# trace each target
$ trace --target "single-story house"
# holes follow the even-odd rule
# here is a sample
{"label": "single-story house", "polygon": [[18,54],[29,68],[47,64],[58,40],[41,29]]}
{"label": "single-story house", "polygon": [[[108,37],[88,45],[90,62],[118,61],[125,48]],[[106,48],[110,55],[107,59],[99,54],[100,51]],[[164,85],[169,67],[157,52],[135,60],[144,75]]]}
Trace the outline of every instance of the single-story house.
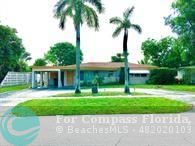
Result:
{"label": "single-story house", "polygon": [[[73,87],[75,84],[75,75],[76,65],[71,65],[69,66],[33,66],[32,69],[32,88],[38,88],[38,83],[37,85],[38,79],[40,84],[39,86],[42,87],[56,87],[60,88],[65,87]],[[89,63],[84,63],[80,65],[81,70],[80,75],[81,84],[84,84],[91,83],[96,76],[97,76],[102,79],[102,82],[106,84],[107,83],[118,83],[119,81],[121,68],[125,67],[124,66],[124,63],[99,62],[91,62]],[[137,64],[129,63],[129,68],[130,84],[145,84],[149,77],[150,71],[152,69],[156,68],[156,67],[148,65]]]}

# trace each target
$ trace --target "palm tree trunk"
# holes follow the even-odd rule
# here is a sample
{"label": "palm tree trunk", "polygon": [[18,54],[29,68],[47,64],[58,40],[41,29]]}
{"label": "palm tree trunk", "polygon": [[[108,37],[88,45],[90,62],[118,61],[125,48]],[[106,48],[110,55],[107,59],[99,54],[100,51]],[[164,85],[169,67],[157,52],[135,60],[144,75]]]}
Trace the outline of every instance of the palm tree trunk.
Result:
{"label": "palm tree trunk", "polygon": [[124,92],[129,94],[130,93],[129,84],[129,69],[128,64],[129,66],[128,59],[128,49],[127,45],[128,39],[128,32],[125,28],[124,36],[123,45],[123,49],[125,60],[125,88]]}
{"label": "palm tree trunk", "polygon": [[77,26],[76,27],[76,79],[75,92],[76,94],[80,94],[81,93],[80,86],[80,25],[79,25]]}

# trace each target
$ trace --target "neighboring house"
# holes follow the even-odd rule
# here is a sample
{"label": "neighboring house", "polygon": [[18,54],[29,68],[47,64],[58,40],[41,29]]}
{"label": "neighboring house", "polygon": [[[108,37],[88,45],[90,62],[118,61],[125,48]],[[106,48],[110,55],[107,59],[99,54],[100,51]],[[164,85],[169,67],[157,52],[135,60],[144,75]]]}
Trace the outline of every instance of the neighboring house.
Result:
{"label": "neighboring house", "polygon": [[[37,80],[37,73],[40,77],[39,86],[42,87],[56,87],[60,88],[65,87],[73,87],[75,83],[75,73],[76,65],[72,65],[68,66],[41,66],[43,67],[33,66],[32,69],[32,87],[34,88],[38,87]],[[104,84],[113,83],[119,83],[120,74],[121,68],[125,67],[124,66],[124,63],[97,62],[91,62],[89,63],[85,63],[81,64],[81,72],[80,74],[81,84],[90,84],[94,79],[97,76],[101,79]],[[129,73],[130,77],[130,84],[145,84],[146,82],[149,78],[150,70],[155,68],[157,67],[146,65],[145,65],[129,63],[129,67],[130,69]]]}
{"label": "neighboring house", "polygon": [[195,66],[190,66],[188,67],[183,67],[179,68],[178,72],[177,79],[180,80],[186,84],[195,84]]}

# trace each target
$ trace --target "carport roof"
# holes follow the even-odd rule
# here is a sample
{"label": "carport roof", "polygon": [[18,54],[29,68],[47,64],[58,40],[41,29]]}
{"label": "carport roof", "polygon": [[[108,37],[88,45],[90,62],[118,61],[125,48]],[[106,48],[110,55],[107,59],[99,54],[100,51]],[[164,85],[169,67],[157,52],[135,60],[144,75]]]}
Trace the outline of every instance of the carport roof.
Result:
{"label": "carport roof", "polygon": [[[122,67],[124,67],[124,63],[120,63],[106,62],[90,62],[88,63],[82,63],[80,66],[82,71],[83,70],[111,70],[109,71],[113,70],[117,70],[121,68]],[[48,70],[46,69],[50,70],[53,69],[53,70],[57,69],[64,70],[74,70],[76,69],[76,65],[71,65],[67,66],[32,66],[32,69],[36,70],[40,69],[41,70]],[[150,70],[158,67],[155,66],[147,65],[138,64],[130,63],[129,63],[129,68],[130,66],[131,70]]]}

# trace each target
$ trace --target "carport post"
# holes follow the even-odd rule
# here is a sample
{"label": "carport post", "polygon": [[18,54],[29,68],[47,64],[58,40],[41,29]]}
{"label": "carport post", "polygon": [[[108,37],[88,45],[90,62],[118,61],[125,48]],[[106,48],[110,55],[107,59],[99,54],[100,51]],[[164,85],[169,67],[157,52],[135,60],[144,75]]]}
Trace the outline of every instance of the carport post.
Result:
{"label": "carport post", "polygon": [[32,87],[33,89],[37,88],[36,79],[36,75],[35,71],[32,71]]}
{"label": "carport post", "polygon": [[58,88],[62,88],[61,73],[60,69],[58,72]]}
{"label": "carport post", "polygon": [[43,72],[40,72],[40,86],[42,89],[43,85]]}

